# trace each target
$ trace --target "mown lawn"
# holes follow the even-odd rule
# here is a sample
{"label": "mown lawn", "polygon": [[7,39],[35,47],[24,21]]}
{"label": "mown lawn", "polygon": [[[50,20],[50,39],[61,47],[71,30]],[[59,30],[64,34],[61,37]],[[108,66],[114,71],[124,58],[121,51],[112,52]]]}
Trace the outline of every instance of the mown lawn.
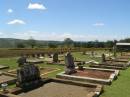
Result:
{"label": "mown lawn", "polygon": [[[120,76],[118,76],[118,79],[113,82],[112,85],[108,86],[104,86],[104,91],[100,97],[130,97],[130,85],[129,87],[130,83],[130,68],[126,69],[128,70],[124,70],[120,71]],[[3,64],[11,67],[9,68],[12,69],[17,68],[17,64],[16,62],[17,58],[0,58],[0,64]],[[55,77],[57,73],[58,73],[64,70],[64,66],[60,65],[48,64],[41,64],[38,66],[47,67],[58,68],[61,70],[51,73],[50,73],[45,76],[50,77]],[[90,58],[90,57],[86,55],[82,55],[81,53],[73,53],[73,56],[76,57],[77,60],[87,61],[92,60],[100,61],[102,59],[100,58]],[[9,87],[13,87],[16,85],[13,85]]]}
{"label": "mown lawn", "polygon": [[120,76],[118,76],[118,79],[112,83],[113,84],[109,86],[105,86],[104,90],[104,94],[103,92],[102,95],[99,97],[130,97],[130,67],[129,69],[121,71],[120,72]]}

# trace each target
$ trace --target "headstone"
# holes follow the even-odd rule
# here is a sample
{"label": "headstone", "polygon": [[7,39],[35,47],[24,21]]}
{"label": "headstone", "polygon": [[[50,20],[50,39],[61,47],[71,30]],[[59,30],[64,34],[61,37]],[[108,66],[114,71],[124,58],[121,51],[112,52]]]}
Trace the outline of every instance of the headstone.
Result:
{"label": "headstone", "polygon": [[19,67],[25,65],[23,64],[27,63],[27,58],[25,56],[21,56],[17,61]]}
{"label": "headstone", "polygon": [[76,72],[75,68],[74,59],[69,51],[65,56],[65,66],[66,64],[65,74],[71,74]]}
{"label": "headstone", "polygon": [[18,86],[22,88],[26,88],[30,86],[32,86],[39,83],[40,79],[41,79],[40,74],[39,68],[33,64],[29,64],[29,63],[21,67],[17,70],[17,84],[16,82],[17,86]]}
{"label": "headstone", "polygon": [[54,53],[53,56],[53,62],[57,63],[59,61],[58,58],[58,53]]}
{"label": "headstone", "polygon": [[104,52],[102,55],[102,62],[106,62],[106,58]]}
{"label": "headstone", "polygon": [[115,40],[114,39],[113,51],[115,59],[116,58],[117,46],[116,45],[117,41]]}

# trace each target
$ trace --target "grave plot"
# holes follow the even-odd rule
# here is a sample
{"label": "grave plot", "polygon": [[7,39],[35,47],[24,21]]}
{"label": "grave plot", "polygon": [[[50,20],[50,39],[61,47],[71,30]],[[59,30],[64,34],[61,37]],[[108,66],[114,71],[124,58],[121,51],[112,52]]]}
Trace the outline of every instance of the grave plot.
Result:
{"label": "grave plot", "polygon": [[9,67],[10,66],[0,65],[0,70],[4,69],[8,69]]}
{"label": "grave plot", "polygon": [[116,78],[117,78],[117,76],[119,72],[119,70],[102,69],[94,68],[84,68],[82,65],[77,68],[75,68],[75,66],[72,55],[69,53],[67,53],[65,57],[66,66],[65,71],[65,72],[60,73],[55,76],[58,78],[73,80],[78,81],[83,81],[95,83],[106,84],[111,84],[112,81]]}
{"label": "grave plot", "polygon": [[88,66],[96,68],[101,68],[114,69],[127,69],[130,64],[128,60],[124,59],[116,59],[118,58],[114,59],[106,59],[104,53],[102,56],[102,62],[100,63],[96,63],[90,62],[92,63]]}
{"label": "grave plot", "polygon": [[44,61],[48,64],[55,64],[64,65],[64,63],[65,65],[64,60],[61,59],[57,56],[59,56],[58,53],[54,53],[52,57],[53,58],[45,58]]}
{"label": "grave plot", "polygon": [[57,78],[68,79],[70,80],[81,81],[89,82],[101,84],[106,84],[110,85],[114,79],[116,79],[119,73],[119,71],[117,70],[104,69],[92,68],[84,68],[84,70],[82,70],[76,69],[76,72],[75,73],[69,74],[69,75],[64,72],[62,72],[56,75]]}
{"label": "grave plot", "polygon": [[118,60],[118,58],[121,59],[125,59],[129,60],[130,58],[130,56],[119,56],[121,57],[117,57]]}
{"label": "grave plot", "polygon": [[103,87],[101,85],[91,84],[80,82],[71,81],[67,80],[55,79],[47,79],[49,80],[44,81],[43,85],[39,86],[38,88],[32,89],[28,91],[27,92],[23,90],[18,88],[12,89],[13,90],[9,92],[11,93],[6,94],[2,93],[0,95],[1,96],[5,97],[3,96],[9,97],[9,95],[13,95],[13,97],[96,97],[100,95],[103,89]]}
{"label": "grave plot", "polygon": [[118,62],[110,61],[106,61],[108,62],[100,63],[95,64],[97,63],[92,63],[88,66],[96,68],[101,68],[114,69],[127,69],[127,68],[130,64],[125,62]]}
{"label": "grave plot", "polygon": [[[41,76],[43,76],[49,73],[51,73],[59,70],[61,69],[55,68],[44,67],[40,67],[40,72]],[[10,70],[8,71],[8,75],[15,76],[16,78],[17,74],[17,70],[15,68],[14,70]]]}
{"label": "grave plot", "polygon": [[109,61],[120,62],[128,63],[130,61],[127,59],[121,59],[120,58],[116,59],[118,58],[114,59],[109,58],[109,60],[107,57],[106,61]]}
{"label": "grave plot", "polygon": [[11,76],[5,73],[0,73],[0,84],[5,83],[10,84],[14,84],[16,81],[16,77]]}
{"label": "grave plot", "polygon": [[45,68],[41,67],[43,68],[40,68],[40,75],[43,76],[44,76],[50,73],[60,70],[61,69],[55,68],[43,67]]}
{"label": "grave plot", "polygon": [[16,84],[17,88],[16,86],[15,88],[10,90],[6,89],[2,89],[4,90],[0,93],[0,97],[10,97],[10,94],[13,97],[95,97],[99,96],[103,89],[104,88],[100,85],[93,84],[80,82],[72,81],[68,80],[56,79],[49,79],[41,78],[40,76],[40,72],[37,66],[32,64],[33,65],[27,65],[29,64],[25,65],[24,65],[17,70],[17,79],[18,77]]}

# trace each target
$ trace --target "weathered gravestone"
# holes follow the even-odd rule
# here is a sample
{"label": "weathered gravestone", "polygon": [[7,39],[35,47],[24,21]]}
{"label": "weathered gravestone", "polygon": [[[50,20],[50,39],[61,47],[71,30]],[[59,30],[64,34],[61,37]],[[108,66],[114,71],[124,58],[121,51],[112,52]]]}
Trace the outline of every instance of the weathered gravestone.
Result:
{"label": "weathered gravestone", "polygon": [[53,62],[56,63],[59,61],[58,58],[58,53],[54,53],[53,56]]}
{"label": "weathered gravestone", "polygon": [[74,59],[71,54],[71,53],[68,52],[65,56],[65,66],[66,64],[65,74],[71,74],[76,72],[75,68]]}
{"label": "weathered gravestone", "polygon": [[102,55],[102,62],[106,62],[106,57],[104,53]]}
{"label": "weathered gravestone", "polygon": [[27,63],[27,58],[26,57],[22,55],[17,61],[19,67],[22,66]]}
{"label": "weathered gravestone", "polygon": [[17,80],[16,85],[22,88],[23,88],[27,89],[32,87],[37,86],[40,84],[41,80],[39,68],[33,64],[27,64],[21,67],[17,70]]}

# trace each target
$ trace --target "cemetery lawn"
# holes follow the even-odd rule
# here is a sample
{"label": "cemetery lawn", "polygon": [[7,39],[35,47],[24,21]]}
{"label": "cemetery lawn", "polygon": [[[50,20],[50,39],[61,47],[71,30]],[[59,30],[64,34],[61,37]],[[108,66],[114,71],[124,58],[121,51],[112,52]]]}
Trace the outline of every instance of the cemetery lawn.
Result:
{"label": "cemetery lawn", "polygon": [[[104,91],[101,95],[100,97],[130,97],[130,85],[129,87],[130,83],[130,68],[126,69],[128,70],[121,70],[120,72],[120,76],[119,74],[118,79],[112,82],[112,85],[108,86],[104,86]],[[10,66],[10,69],[15,69],[17,68],[17,64],[16,62],[17,58],[0,58],[0,65],[3,65]],[[50,77],[55,77],[57,73],[64,71],[64,67],[63,65],[51,64],[46,64],[42,63],[44,64],[39,64],[39,66],[44,67],[49,67],[56,68],[60,69],[60,70],[50,73],[45,76]],[[100,58],[91,58],[87,55],[83,55],[80,53],[73,53],[73,56],[75,56],[77,60],[83,60],[81,61],[89,60],[87,61],[94,59],[92,60],[100,61]],[[10,86],[11,88],[15,86],[16,85],[12,85]]]}

